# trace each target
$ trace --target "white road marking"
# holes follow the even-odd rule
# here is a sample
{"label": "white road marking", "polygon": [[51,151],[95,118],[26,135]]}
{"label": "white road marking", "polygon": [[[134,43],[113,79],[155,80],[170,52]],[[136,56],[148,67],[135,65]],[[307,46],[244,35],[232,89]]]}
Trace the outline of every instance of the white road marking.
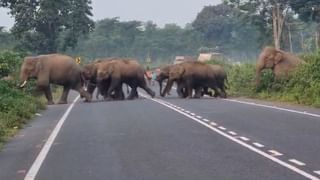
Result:
{"label": "white road marking", "polygon": [[279,107],[266,105],[254,103],[250,102],[242,101],[231,99],[221,99],[225,101],[240,103],[243,104],[256,106],[261,107],[267,108],[274,109],[282,111],[290,112],[299,114],[306,115],[314,117],[320,117],[320,114],[308,113],[305,111],[299,111],[285,108],[281,108]]}
{"label": "white road marking", "polygon": [[215,126],[217,126],[217,124],[213,122],[210,122],[210,125]]}
{"label": "white road marking", "polygon": [[320,170],[319,171],[315,171],[313,172],[319,175],[320,175]]}
{"label": "white road marking", "polygon": [[232,135],[236,135],[238,134],[232,131],[227,132]]}
{"label": "white road marking", "polygon": [[270,152],[272,156],[282,156],[283,154],[277,151],[273,150],[268,150],[269,154]]}
{"label": "white road marking", "polygon": [[217,127],[222,130],[226,130],[226,128],[222,126]]}
{"label": "white road marking", "polygon": [[204,118],[203,121],[207,122],[211,121],[209,120]]}
{"label": "white road marking", "polygon": [[42,115],[38,113],[37,113],[34,115],[41,117]]}
{"label": "white road marking", "polygon": [[81,97],[79,96],[75,98],[75,99],[72,103],[68,108],[59,121],[52,132],[35,160],[32,165],[25,177],[24,180],[34,180],[39,170],[49,151],[54,141],[60,130],[66,119],[70,113],[75,104],[75,102]]}
{"label": "white road marking", "polygon": [[202,119],[202,117],[200,116],[195,116],[199,119]]}
{"label": "white road marking", "polygon": [[157,99],[155,98],[153,99],[141,93],[144,97],[152,101],[156,102],[173,110],[191,119],[208,128],[223,136],[232,141],[264,157],[273,161],[278,164],[291,170],[309,179],[314,180],[320,180],[319,178],[290,164],[264,152],[262,150],[258,149],[253,146],[242,141],[234,137],[229,135],[223,131],[219,130],[219,129],[209,125],[188,114],[184,112],[167,105],[164,102],[163,104],[163,100]]}
{"label": "white road marking", "polygon": [[260,148],[266,147],[265,146],[259,143],[255,142],[255,143],[252,144],[256,146]]}
{"label": "white road marking", "polygon": [[250,139],[246,137],[240,136],[242,137],[238,137],[241,139],[245,141],[249,141]]}
{"label": "white road marking", "polygon": [[185,111],[186,113],[190,113],[190,111]]}
{"label": "white road marking", "polygon": [[195,113],[189,113],[193,116],[195,116]]}
{"label": "white road marking", "polygon": [[301,166],[305,166],[306,164],[302,162],[295,159],[289,159],[289,161],[297,165]]}

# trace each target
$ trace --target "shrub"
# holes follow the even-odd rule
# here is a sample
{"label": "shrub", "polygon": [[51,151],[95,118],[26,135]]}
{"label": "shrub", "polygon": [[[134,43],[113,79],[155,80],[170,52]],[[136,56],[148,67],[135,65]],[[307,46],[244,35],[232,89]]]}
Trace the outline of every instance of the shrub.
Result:
{"label": "shrub", "polygon": [[21,53],[19,53],[7,51],[8,52],[4,52],[0,53],[0,79],[3,77],[8,76],[8,75],[18,71],[20,66],[22,62],[22,59],[24,55]]}

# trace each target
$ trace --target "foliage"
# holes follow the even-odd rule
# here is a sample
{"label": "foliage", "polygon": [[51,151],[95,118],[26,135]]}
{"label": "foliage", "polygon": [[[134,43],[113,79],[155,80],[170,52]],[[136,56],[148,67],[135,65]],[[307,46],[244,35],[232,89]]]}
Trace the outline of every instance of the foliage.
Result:
{"label": "foliage", "polygon": [[87,37],[82,37],[78,46],[72,51],[68,51],[68,53],[87,57],[89,59],[93,59],[99,57],[109,57],[116,56],[133,57],[139,59],[144,62],[149,56],[154,64],[157,61],[162,61],[169,62],[169,60],[173,60],[176,55],[196,55],[197,51],[200,46],[200,38],[190,25],[182,28],[174,24],[168,24],[162,28],[158,28],[154,23],[150,22],[145,23],[137,21],[120,22],[118,18],[107,19],[109,18],[96,22],[96,27],[92,33]]}
{"label": "foliage", "polygon": [[230,86],[229,93],[236,96],[244,96],[275,100],[279,101],[279,100],[292,102],[300,104],[309,105],[320,107],[320,53],[310,54],[302,57],[307,63],[304,65],[300,66],[298,70],[285,79],[274,81],[274,79],[271,70],[265,71],[262,74],[261,79],[261,83],[259,87],[255,87],[254,78],[255,80],[254,65],[252,64],[248,64],[234,65],[228,69],[228,77]]}
{"label": "foliage", "polygon": [[[91,9],[91,0],[79,0],[75,1],[71,0],[40,0],[24,1],[2,0],[0,4],[1,6],[10,8],[10,13],[15,17],[15,23],[12,29],[12,31],[16,38],[20,39],[18,48],[24,50],[28,50],[38,54],[41,53],[48,53],[57,52],[58,49],[65,49],[69,47],[73,48],[76,44],[79,36],[83,34],[87,34],[93,27],[93,22],[88,16],[92,16]],[[64,36],[63,40],[58,38],[63,35]]]}
{"label": "foliage", "polygon": [[196,31],[200,32],[203,37],[204,44],[209,47],[214,47],[212,51],[217,51],[232,57],[241,58],[240,56],[247,58],[255,56],[256,49],[258,49],[262,44],[258,40],[260,36],[259,32],[256,26],[255,26],[247,20],[248,16],[244,13],[242,13],[239,9],[229,6],[225,4],[220,4],[213,6],[208,6],[204,7],[202,11],[198,14],[195,20],[192,24]]}
{"label": "foliage", "polygon": [[5,140],[5,136],[9,134],[13,129],[19,128],[25,123],[27,119],[30,119],[39,108],[44,108],[44,102],[35,97],[31,96],[30,92],[26,91],[22,91],[16,88],[16,81],[8,81],[0,80],[0,143]]}
{"label": "foliage", "polygon": [[13,73],[17,72],[21,64],[24,54],[10,51],[5,51],[7,52],[0,53],[0,79]]}

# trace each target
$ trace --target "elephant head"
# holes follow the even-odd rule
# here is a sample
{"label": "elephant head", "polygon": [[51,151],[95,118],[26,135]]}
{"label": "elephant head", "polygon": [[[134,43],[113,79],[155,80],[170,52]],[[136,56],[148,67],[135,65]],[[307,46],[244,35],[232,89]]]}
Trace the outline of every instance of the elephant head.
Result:
{"label": "elephant head", "polygon": [[165,94],[169,93],[173,85],[174,81],[180,80],[184,74],[185,73],[185,69],[182,64],[175,64],[177,65],[173,65],[170,67],[169,74],[168,82],[163,92],[160,91],[160,94],[163,98],[165,95]]}
{"label": "elephant head", "polygon": [[96,78],[97,70],[96,64],[94,63],[89,63],[91,64],[87,64],[83,66],[82,73],[83,77],[87,80],[92,80],[90,79]]}
{"label": "elephant head", "polygon": [[19,87],[21,88],[25,87],[29,78],[37,78],[38,75],[42,68],[42,64],[41,60],[40,60],[35,57],[25,57],[24,60],[20,70],[20,83]]}
{"label": "elephant head", "polygon": [[278,50],[272,47],[267,47],[261,52],[256,65],[256,84],[257,86],[260,82],[260,78],[261,72],[263,69],[272,69],[273,73],[277,79],[287,76],[291,71],[295,70],[296,67],[301,64],[304,64],[305,62],[293,54],[280,50]]}
{"label": "elephant head", "polygon": [[166,66],[162,68],[161,68],[159,73],[158,74],[156,78],[156,81],[158,81],[160,89],[159,93],[160,92],[161,94],[162,90],[162,83],[164,80],[169,78],[169,74],[170,66]]}
{"label": "elephant head", "polygon": [[101,66],[98,68],[97,69],[97,81],[100,82],[103,80],[105,80],[109,79],[114,71],[114,64],[110,63],[105,63],[105,64]]}

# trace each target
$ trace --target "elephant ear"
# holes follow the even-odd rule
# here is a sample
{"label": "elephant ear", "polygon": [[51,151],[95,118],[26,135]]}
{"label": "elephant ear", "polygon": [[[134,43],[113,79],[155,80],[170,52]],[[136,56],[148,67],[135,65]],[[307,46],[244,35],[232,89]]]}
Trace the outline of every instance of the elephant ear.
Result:
{"label": "elephant ear", "polygon": [[283,59],[283,54],[281,52],[277,52],[275,55],[274,59],[275,63],[276,64],[280,63]]}

